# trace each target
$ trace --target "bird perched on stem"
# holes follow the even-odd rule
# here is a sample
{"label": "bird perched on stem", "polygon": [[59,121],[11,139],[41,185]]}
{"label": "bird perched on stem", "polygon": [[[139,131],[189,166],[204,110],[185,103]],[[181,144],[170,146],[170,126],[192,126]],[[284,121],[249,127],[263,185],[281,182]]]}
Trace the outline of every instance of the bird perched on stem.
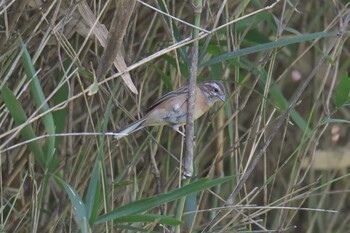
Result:
{"label": "bird perched on stem", "polygon": [[[188,96],[188,86],[183,86],[162,96],[157,100],[147,109],[145,117],[125,127],[115,134],[114,138],[119,139],[145,127],[150,126],[170,125],[175,130],[181,134],[185,135],[179,130],[179,126],[186,124]],[[226,97],[224,87],[219,81],[206,81],[196,85],[195,94],[195,98],[194,119],[196,120],[210,109],[216,102],[220,101],[224,102]]]}

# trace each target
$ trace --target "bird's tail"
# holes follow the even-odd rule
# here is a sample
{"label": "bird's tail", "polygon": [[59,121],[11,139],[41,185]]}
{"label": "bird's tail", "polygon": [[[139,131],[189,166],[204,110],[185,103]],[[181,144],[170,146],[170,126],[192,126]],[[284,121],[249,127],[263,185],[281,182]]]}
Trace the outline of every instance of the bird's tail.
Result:
{"label": "bird's tail", "polygon": [[114,135],[114,138],[119,139],[126,136],[143,128],[144,127],[143,123],[145,122],[146,118],[144,118],[142,119],[137,121],[129,125],[122,129]]}

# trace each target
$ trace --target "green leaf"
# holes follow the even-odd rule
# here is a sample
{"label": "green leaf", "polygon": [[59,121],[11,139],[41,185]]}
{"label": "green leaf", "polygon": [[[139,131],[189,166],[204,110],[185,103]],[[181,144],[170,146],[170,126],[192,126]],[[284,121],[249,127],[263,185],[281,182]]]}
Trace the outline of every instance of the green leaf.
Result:
{"label": "green leaf", "polygon": [[345,104],[348,100],[350,91],[350,78],[347,73],[345,74],[344,74],[339,83],[335,91],[335,101],[336,105],[338,108]]}
{"label": "green leaf", "polygon": [[73,206],[73,208],[76,218],[81,230],[83,233],[87,233],[91,232],[90,225],[89,227],[87,213],[85,205],[82,200],[77,191],[62,179],[57,176],[55,176],[55,177],[63,186],[66,191]]}
{"label": "green leaf", "polygon": [[119,218],[114,222],[120,222],[118,223],[124,222],[124,223],[143,222],[145,223],[150,222],[159,222],[160,224],[173,225],[178,225],[182,223],[181,221],[173,217],[160,215],[154,214],[145,214],[143,215],[130,215],[123,217]]}
{"label": "green leaf", "polygon": [[350,120],[340,119],[330,118],[328,117],[323,120],[323,124],[330,123],[345,123],[350,124]]}
{"label": "green leaf", "polygon": [[114,220],[130,215],[138,214],[144,211],[146,211],[163,204],[173,201],[190,194],[202,191],[207,189],[221,184],[230,180],[232,180],[233,176],[229,176],[227,177],[219,178],[214,180],[204,179],[191,183],[175,190],[167,193],[158,195],[153,197],[137,201],[127,204],[111,212],[101,216],[96,222],[97,224],[105,222],[110,220]]}
{"label": "green leaf", "polygon": [[[60,83],[64,82],[62,86],[58,89],[53,98],[54,100],[54,104],[57,105],[61,104],[67,101],[69,96],[69,89],[68,84],[65,80],[66,74],[65,76],[65,71],[68,69],[71,64],[71,60],[70,59],[66,59],[63,63],[63,69],[65,70],[60,70],[58,77],[59,77],[59,83]],[[67,110],[68,112],[67,106],[63,108],[58,110],[52,113],[56,128],[56,133],[62,133],[65,127],[65,124],[67,116]],[[61,138],[57,138],[56,142],[56,146],[58,146],[60,139]]]}
{"label": "green leaf", "polygon": [[195,220],[196,213],[195,213],[197,209],[197,203],[198,205],[197,197],[195,193],[192,193],[186,197],[185,206],[185,212],[189,213],[185,215],[185,220],[188,228],[191,228],[192,225]]}
{"label": "green leaf", "polygon": [[[98,157],[95,162],[91,177],[88,188],[87,193],[86,199],[87,207],[87,215],[90,220],[92,213],[94,209],[97,210],[94,208],[96,205],[96,196],[98,193],[96,192],[101,192],[100,177],[100,160]],[[93,222],[89,222],[92,224],[93,226]],[[99,199],[98,197],[97,200]]]}
{"label": "green leaf", "polygon": [[[22,59],[25,72],[27,76],[27,81],[31,83],[29,86],[35,103],[41,113],[48,111],[49,109],[46,98],[43,91],[38,77],[31,58],[28,51],[25,46],[22,40],[20,40],[20,46],[22,50]],[[46,143],[44,147],[44,153],[46,157],[46,168],[55,169],[51,167],[51,162],[57,163],[57,161],[52,161],[55,151],[55,137],[53,136],[47,138]],[[42,119],[46,130],[48,134],[55,134],[55,126],[53,117],[51,113],[47,113],[49,114],[44,115]]]}
{"label": "green leaf", "polygon": [[336,36],[336,33],[332,32],[316,32],[318,33],[305,34],[300,36],[292,37],[294,38],[283,39],[267,43],[242,49],[232,52],[227,53],[213,58],[209,60],[206,62],[200,64],[201,67],[211,65],[238,57],[258,52],[263,51],[269,50],[270,49],[282,47],[287,45],[315,39],[320,38],[332,36]]}
{"label": "green leaf", "polygon": [[[60,70],[58,76],[59,85],[61,85],[53,97],[54,103],[55,106],[59,105],[67,101],[69,96],[69,89],[67,81],[64,79],[70,74],[65,74],[70,66],[71,66],[72,61],[69,59],[67,59],[63,61],[63,70]],[[52,116],[54,121],[55,129],[55,133],[62,133],[64,130],[66,125],[66,121],[68,112],[67,106],[64,107],[56,111],[52,112]],[[51,161],[50,165],[49,170],[52,171],[57,167],[59,162],[57,158],[58,157],[53,157],[53,161]],[[62,140],[62,137],[56,137],[55,144],[55,148],[58,148]]]}
{"label": "green leaf", "polygon": [[[89,182],[88,189],[86,197],[87,209],[87,213],[89,220],[91,226],[93,226],[100,212],[99,208],[102,198],[106,200],[109,198],[107,193],[102,191],[102,187],[108,187],[107,180],[107,175],[105,159],[105,135],[100,135],[98,140],[100,141],[97,145],[98,154],[93,170],[91,178]],[[101,126],[98,131],[106,132],[109,121],[111,119],[113,107],[113,97],[118,89],[117,86],[114,86],[109,99],[106,106],[105,105],[105,110]],[[110,206],[107,206],[106,211],[109,211]]]}
{"label": "green leaf", "polygon": [[[28,119],[20,103],[16,98],[16,97],[7,86],[3,86],[1,90],[1,94],[5,104],[14,121],[17,126],[20,125],[24,124]],[[35,140],[28,143],[28,146],[30,150],[33,154],[35,159],[41,166],[45,166],[45,161],[44,154],[41,147],[38,142]],[[25,140],[30,140],[36,138],[35,132],[34,131],[32,127],[29,124],[23,128],[20,133]]]}

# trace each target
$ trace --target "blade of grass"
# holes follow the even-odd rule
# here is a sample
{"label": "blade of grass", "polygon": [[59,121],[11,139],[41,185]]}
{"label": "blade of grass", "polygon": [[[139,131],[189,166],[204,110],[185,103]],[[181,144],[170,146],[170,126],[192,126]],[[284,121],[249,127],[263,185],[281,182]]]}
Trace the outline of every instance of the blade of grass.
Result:
{"label": "blade of grass", "polygon": [[153,197],[137,201],[127,204],[111,212],[101,216],[96,222],[96,224],[102,223],[111,220],[115,220],[125,216],[137,214],[150,209],[158,206],[178,199],[190,194],[202,191],[218,185],[228,181],[232,180],[233,176],[225,177],[213,180],[205,179],[200,180],[186,185],[173,191],[167,193],[154,196]]}
{"label": "blade of grass", "polygon": [[[26,122],[28,119],[22,106],[18,100],[17,101],[16,97],[7,86],[3,86],[1,90],[1,94],[5,104],[14,121],[16,125],[20,125]],[[46,163],[45,157],[42,149],[38,142],[39,141],[34,140],[27,144],[30,150],[33,154],[35,159],[43,168]],[[30,140],[35,138],[36,136],[34,131],[31,125],[27,125],[20,132],[22,136],[25,140]]]}
{"label": "blade of grass", "polygon": [[330,123],[345,123],[350,124],[350,120],[341,119],[329,118],[328,117],[323,120],[323,124]]}
{"label": "blade of grass", "polygon": [[[24,44],[22,40],[20,40],[20,47],[22,50],[22,59],[25,72],[27,76],[27,81],[30,82],[30,89],[33,96],[34,101],[40,112],[44,112],[49,110],[49,105],[48,107],[47,101],[41,86],[38,76],[36,75],[36,71],[33,65],[33,63],[28,51]],[[44,154],[46,157],[46,168],[50,168],[49,167],[55,152],[55,137],[48,137],[45,144],[44,149]],[[48,134],[55,134],[55,126],[53,117],[50,113],[43,116],[43,121],[46,130]]]}
{"label": "blade of grass", "polygon": [[341,79],[336,89],[335,94],[335,101],[336,105],[338,108],[345,104],[348,100],[349,102],[350,84],[350,79],[348,75],[349,74],[344,74]]}
{"label": "blade of grass", "polygon": [[[100,200],[102,196],[97,194],[101,193],[100,175],[100,160],[98,156],[98,159],[96,159],[92,173],[87,191],[86,199],[87,207],[87,215],[91,225],[93,225],[94,222],[98,214],[97,213],[97,204]],[[95,217],[91,218],[92,214]]]}
{"label": "blade of grass", "polygon": [[154,214],[149,214],[145,215],[144,214],[140,215],[129,215],[118,219],[114,222],[122,223],[121,222],[127,223],[127,222],[131,223],[136,222],[145,222],[143,223],[159,221],[160,224],[171,225],[173,225],[172,226],[181,224],[182,222],[177,219],[173,217],[160,215]]}
{"label": "blade of grass", "polygon": [[82,232],[85,233],[90,233],[91,231],[88,221],[87,211],[85,206],[82,200],[77,191],[62,179],[57,176],[54,176],[56,180],[57,180],[62,184],[70,199],[73,206],[73,209],[75,213],[76,218]]}
{"label": "blade of grass", "polygon": [[[88,188],[87,197],[87,212],[89,219],[91,225],[94,225],[99,213],[99,206],[102,194],[101,185],[104,185],[104,187],[107,187],[107,176],[105,160],[104,161],[105,155],[105,136],[101,134],[99,138],[98,149],[98,156],[95,163],[93,171]],[[109,120],[111,119],[113,103],[113,97],[116,92],[118,87],[114,86],[106,107],[106,109],[103,118],[102,128],[102,132],[106,132]],[[108,198],[107,193],[105,193],[104,199],[107,200]],[[100,173],[103,176],[102,183],[101,182]],[[106,211],[109,211],[108,207]],[[107,204],[105,206],[109,207]]]}
{"label": "blade of grass", "polygon": [[[264,43],[268,42],[265,35],[264,35],[256,29],[258,25],[263,23],[267,24],[271,28],[275,29],[275,23],[273,22],[273,18],[270,13],[266,12],[261,12],[253,16],[240,20],[231,26],[235,33],[239,34],[247,30],[249,30],[243,42],[244,44],[247,41],[261,43],[264,41]],[[203,44],[200,49],[201,52],[199,57],[199,61],[201,64],[206,54],[206,51],[209,44],[212,43],[212,35],[209,35],[205,40]],[[241,1],[240,5],[238,5],[233,14],[237,17],[242,14],[245,10],[250,1]],[[218,33],[223,35],[227,34],[227,28],[223,28],[216,32]],[[227,45],[227,42],[224,44]]]}
{"label": "blade of grass", "polygon": [[194,193],[187,195],[185,202],[184,211],[188,213],[188,214],[185,215],[185,219],[187,227],[190,229],[194,222],[195,218],[195,212],[197,209],[198,201],[195,193]]}
{"label": "blade of grass", "polygon": [[[66,121],[67,115],[67,111],[68,113],[67,107],[65,107],[52,113],[54,121],[56,128],[56,133],[62,133],[64,129]],[[69,88],[67,83],[64,83],[57,91],[53,97],[55,106],[56,105],[58,105],[64,102],[68,101],[69,93]],[[63,69],[65,70],[61,70],[59,74],[59,82],[65,82],[64,79],[66,77],[65,73],[69,68],[71,65],[71,61],[72,60],[68,59],[63,62]],[[61,140],[61,137],[58,137],[56,141],[56,148]]]}
{"label": "blade of grass", "polygon": [[200,67],[211,65],[218,63],[238,57],[243,56],[254,53],[269,50],[275,48],[282,47],[288,45],[297,43],[310,40],[333,36],[337,35],[337,33],[333,32],[315,32],[317,33],[305,34],[300,36],[292,37],[294,38],[283,39],[264,44],[259,45],[246,48],[242,49],[232,52],[226,53],[208,60],[208,61],[205,62],[200,64]]}

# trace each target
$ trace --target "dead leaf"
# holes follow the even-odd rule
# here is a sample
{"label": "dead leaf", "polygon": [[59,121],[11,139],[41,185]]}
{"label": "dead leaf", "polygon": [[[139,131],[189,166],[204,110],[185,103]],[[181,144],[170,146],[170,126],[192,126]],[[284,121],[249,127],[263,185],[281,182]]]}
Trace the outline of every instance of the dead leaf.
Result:
{"label": "dead leaf", "polygon": [[[102,47],[105,47],[107,43],[107,39],[108,31],[106,27],[104,25],[97,21],[97,19],[86,2],[87,1],[80,1],[79,5],[78,3],[78,8],[81,15],[90,28],[93,28],[92,32],[96,37],[100,43]],[[125,71],[127,70],[127,66],[123,57],[120,51],[119,51],[116,58],[113,63],[119,72],[126,72],[121,75],[123,80],[128,87],[133,93],[138,94],[137,88],[135,86],[130,76],[129,72]],[[85,35],[82,35],[86,37],[88,34],[88,30]],[[80,34],[84,31],[80,30]]]}

